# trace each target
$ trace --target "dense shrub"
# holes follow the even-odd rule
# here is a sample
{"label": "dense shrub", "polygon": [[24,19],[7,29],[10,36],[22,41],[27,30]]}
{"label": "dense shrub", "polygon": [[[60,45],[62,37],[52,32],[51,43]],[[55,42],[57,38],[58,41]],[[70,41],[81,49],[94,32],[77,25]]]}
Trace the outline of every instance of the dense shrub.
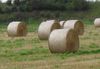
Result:
{"label": "dense shrub", "polygon": [[89,5],[88,2],[87,2],[84,0],[68,0],[67,7],[68,10],[81,11],[88,10],[89,9]]}
{"label": "dense shrub", "polygon": [[25,20],[29,18],[44,19],[48,19],[52,18],[53,20],[53,18],[60,19],[58,18],[64,19],[74,16],[80,17],[79,13],[78,15],[76,14],[69,14],[74,12],[75,13],[78,11],[82,11],[80,12],[85,11],[86,11],[90,8],[89,7],[88,3],[84,0],[15,0],[14,3],[11,3],[12,0],[8,0],[7,3],[0,3],[0,21],[5,21],[20,20]]}
{"label": "dense shrub", "polygon": [[[10,4],[11,0],[8,0],[6,4],[1,4],[4,6],[0,8],[5,8],[3,7],[7,8],[8,12],[11,11],[9,12],[13,11],[11,12],[15,11],[30,12],[36,10],[45,10],[56,11],[57,10],[61,11],[64,10],[62,11],[69,10],[74,10],[74,11],[78,10],[83,11],[83,10],[87,10],[89,7],[88,3],[84,0],[14,0],[14,1],[13,5],[11,2]],[[2,11],[4,12],[7,10],[3,11],[5,10]]]}

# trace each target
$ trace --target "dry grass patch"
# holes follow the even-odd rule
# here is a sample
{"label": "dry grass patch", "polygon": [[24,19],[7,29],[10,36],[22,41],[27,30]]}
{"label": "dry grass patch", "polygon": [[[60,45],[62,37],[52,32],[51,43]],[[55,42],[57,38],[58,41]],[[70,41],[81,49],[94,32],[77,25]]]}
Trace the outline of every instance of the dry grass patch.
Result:
{"label": "dry grass patch", "polygon": [[25,37],[20,37],[12,39],[8,37],[5,30],[1,32],[0,33],[0,69],[100,69],[100,35],[99,37],[100,33],[99,34],[100,29],[95,29],[94,26],[90,25],[87,25],[85,29],[85,34],[82,36],[80,36],[80,47],[78,52],[74,53],[67,53],[55,54],[51,54],[48,48],[48,43],[47,41],[43,41],[39,40],[38,35],[37,37],[37,32],[29,32],[27,36]]}

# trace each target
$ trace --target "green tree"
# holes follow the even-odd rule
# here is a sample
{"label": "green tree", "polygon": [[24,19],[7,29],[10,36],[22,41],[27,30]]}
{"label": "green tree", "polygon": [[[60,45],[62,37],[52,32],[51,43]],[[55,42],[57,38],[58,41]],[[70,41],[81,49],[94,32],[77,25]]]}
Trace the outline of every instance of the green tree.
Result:
{"label": "green tree", "polygon": [[20,11],[19,6],[20,8],[20,0],[14,0],[13,3],[13,8],[16,9],[14,10],[19,12]]}
{"label": "green tree", "polygon": [[78,11],[85,10],[87,10],[89,8],[89,4],[84,0],[68,0],[67,7],[66,5],[67,9]]}
{"label": "green tree", "polygon": [[9,0],[5,3],[9,6],[13,5],[12,4],[12,0]]}

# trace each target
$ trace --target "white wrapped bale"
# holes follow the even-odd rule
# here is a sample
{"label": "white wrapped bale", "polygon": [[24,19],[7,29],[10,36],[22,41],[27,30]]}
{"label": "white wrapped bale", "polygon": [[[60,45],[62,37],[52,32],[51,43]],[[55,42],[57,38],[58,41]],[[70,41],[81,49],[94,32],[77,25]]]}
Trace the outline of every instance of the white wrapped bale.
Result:
{"label": "white wrapped bale", "polygon": [[78,35],[83,35],[84,33],[84,25],[81,21],[77,20],[69,20],[65,22],[64,27],[65,28],[70,28],[75,30]]}
{"label": "white wrapped bale", "polygon": [[38,37],[42,40],[47,40],[51,32],[56,29],[60,29],[60,24],[55,20],[48,20],[50,21],[42,22],[40,25],[38,31]]}
{"label": "white wrapped bale", "polygon": [[96,27],[100,27],[100,18],[96,18],[94,21],[95,28]]}
{"label": "white wrapped bale", "polygon": [[27,27],[25,23],[18,21],[14,21],[12,22],[8,25],[7,30],[8,36],[13,37],[26,36],[27,32]]}
{"label": "white wrapped bale", "polygon": [[53,53],[58,53],[71,52],[76,52],[79,48],[79,38],[77,34],[76,32],[75,34],[75,31],[71,29],[57,29],[59,30],[55,30],[51,32],[48,43],[50,51]]}

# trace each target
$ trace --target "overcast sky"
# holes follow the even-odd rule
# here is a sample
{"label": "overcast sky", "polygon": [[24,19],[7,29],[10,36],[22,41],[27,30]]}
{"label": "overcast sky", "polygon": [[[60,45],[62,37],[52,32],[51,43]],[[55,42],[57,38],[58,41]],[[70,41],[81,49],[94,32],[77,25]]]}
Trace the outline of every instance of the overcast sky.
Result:
{"label": "overcast sky", "polygon": [[8,0],[1,0],[2,2],[6,2]]}

